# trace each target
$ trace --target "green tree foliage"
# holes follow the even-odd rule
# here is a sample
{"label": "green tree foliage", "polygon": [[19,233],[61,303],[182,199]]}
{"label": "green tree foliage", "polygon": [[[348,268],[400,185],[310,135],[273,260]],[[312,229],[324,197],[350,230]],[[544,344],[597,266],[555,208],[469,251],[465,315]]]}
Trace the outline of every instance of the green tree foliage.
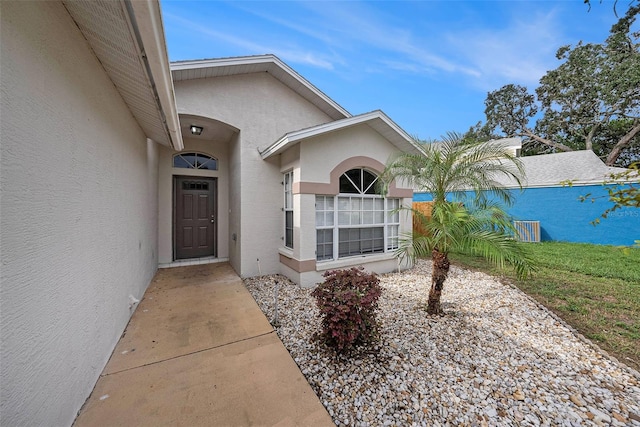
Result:
{"label": "green tree foliage", "polygon": [[562,46],[555,56],[563,63],[543,76],[534,96],[526,87],[510,84],[488,94],[485,104],[486,125],[491,134],[499,131],[508,136],[522,136],[525,140],[525,147],[537,152],[570,151],[580,149],[592,149],[604,159],[607,165],[625,164],[637,158],[640,142],[640,33],[630,30],[640,12],[640,4],[631,6],[612,28],[606,41],[601,44],[579,43],[575,46]]}
{"label": "green tree foliage", "polygon": [[[433,207],[430,218],[414,210],[414,220],[421,223],[424,234],[416,232],[402,238],[397,255],[413,259],[432,256],[432,280],[427,309],[428,314],[442,314],[440,298],[449,269],[449,252],[469,253],[482,256],[498,265],[511,264],[520,276],[525,277],[532,268],[532,263],[524,248],[511,237],[515,231],[510,220],[497,204],[488,202],[487,194],[491,193],[504,203],[512,203],[512,194],[496,180],[501,176],[509,177],[519,184],[524,173],[520,160],[510,154],[500,142],[483,142],[465,138],[457,134],[450,134],[439,143],[425,144],[423,154],[402,153],[389,161],[381,177],[385,186],[395,179],[399,179],[421,191],[432,193]],[[447,196],[461,195],[468,189],[474,190],[475,197],[463,203],[447,201]]]}
{"label": "green tree foliage", "polygon": [[[630,168],[622,172],[611,174],[603,184],[606,188],[608,200],[613,204],[601,214],[601,218],[606,218],[612,213],[624,207],[629,207],[640,208],[640,162],[632,164]],[[595,202],[596,198],[589,193],[580,197],[581,202],[588,201]],[[600,221],[600,217],[591,222],[596,226]]]}

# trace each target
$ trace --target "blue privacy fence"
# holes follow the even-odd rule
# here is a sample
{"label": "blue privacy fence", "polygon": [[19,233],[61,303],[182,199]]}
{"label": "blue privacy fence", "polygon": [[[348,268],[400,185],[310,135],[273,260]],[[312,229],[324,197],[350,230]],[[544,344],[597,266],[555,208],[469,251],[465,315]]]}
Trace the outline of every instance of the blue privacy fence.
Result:
{"label": "blue privacy fence", "polygon": [[[512,190],[515,197],[515,204],[506,210],[515,220],[526,221],[539,221],[540,231],[540,240],[545,241],[563,241],[626,246],[633,245],[635,240],[640,240],[640,209],[628,207],[620,209],[611,213],[596,226],[590,222],[599,217],[608,208],[613,205],[608,200],[606,189],[600,185],[589,185],[586,186],[529,188],[522,190]],[[431,195],[427,193],[414,193],[413,202],[431,201]],[[588,193],[596,198],[593,204],[590,200],[583,202],[579,202],[579,197]]]}

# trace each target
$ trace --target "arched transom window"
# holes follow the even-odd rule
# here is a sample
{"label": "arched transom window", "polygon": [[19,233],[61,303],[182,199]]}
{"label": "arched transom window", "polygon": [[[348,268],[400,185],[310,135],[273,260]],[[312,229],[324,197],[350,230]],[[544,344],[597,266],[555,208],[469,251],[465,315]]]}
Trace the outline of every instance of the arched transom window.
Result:
{"label": "arched transom window", "polygon": [[217,159],[214,158],[205,154],[194,152],[186,152],[174,155],[173,160],[173,167],[178,168],[210,170],[217,170],[218,168]]}
{"label": "arched transom window", "polygon": [[378,178],[376,174],[363,168],[356,168],[345,172],[339,179],[339,195],[316,195],[316,257],[318,261],[329,260],[362,255],[388,252],[397,249],[400,219],[397,210],[400,205],[400,198],[383,198],[378,192],[376,182]]}
{"label": "arched transom window", "polygon": [[340,178],[339,185],[339,192],[342,193],[369,194],[377,194],[376,186],[376,182],[378,178],[374,173],[364,169],[351,169],[343,174]]}

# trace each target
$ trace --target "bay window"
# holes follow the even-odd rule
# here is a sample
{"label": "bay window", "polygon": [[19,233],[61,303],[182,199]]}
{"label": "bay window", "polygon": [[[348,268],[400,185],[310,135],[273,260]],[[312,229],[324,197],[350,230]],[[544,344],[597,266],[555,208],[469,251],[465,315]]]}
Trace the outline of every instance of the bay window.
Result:
{"label": "bay window", "polygon": [[399,212],[392,212],[400,207],[400,199],[384,198],[377,191],[376,182],[378,178],[375,174],[365,169],[353,169],[346,172],[340,177],[339,194],[335,196],[323,195],[316,195],[316,259],[320,261],[392,251],[398,247],[399,219]]}

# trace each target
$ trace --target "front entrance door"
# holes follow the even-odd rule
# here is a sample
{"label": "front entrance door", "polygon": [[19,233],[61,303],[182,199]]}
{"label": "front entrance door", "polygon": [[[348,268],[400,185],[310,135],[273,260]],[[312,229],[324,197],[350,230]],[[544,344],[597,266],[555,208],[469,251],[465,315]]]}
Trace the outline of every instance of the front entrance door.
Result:
{"label": "front entrance door", "polygon": [[175,259],[185,259],[212,256],[216,256],[216,178],[175,176],[174,181],[174,208]]}

